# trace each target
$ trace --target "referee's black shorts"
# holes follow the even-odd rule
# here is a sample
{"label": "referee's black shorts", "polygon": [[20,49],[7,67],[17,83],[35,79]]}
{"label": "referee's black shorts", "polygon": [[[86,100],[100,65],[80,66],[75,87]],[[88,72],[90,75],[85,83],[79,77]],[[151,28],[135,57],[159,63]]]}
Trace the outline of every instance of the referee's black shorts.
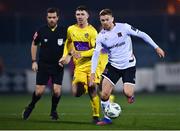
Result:
{"label": "referee's black shorts", "polygon": [[130,83],[135,84],[135,80],[136,68],[135,66],[127,68],[128,69],[123,69],[121,70],[114,67],[109,63],[106,65],[106,67],[103,74],[101,75],[106,78],[114,85],[117,83],[120,78],[122,78],[123,83]]}
{"label": "referee's black shorts", "polygon": [[61,67],[57,64],[40,64],[39,62],[38,66],[38,70],[36,78],[36,84],[39,85],[47,85],[49,79],[51,76],[52,82],[52,83],[62,85],[63,76],[64,72],[64,68]]}

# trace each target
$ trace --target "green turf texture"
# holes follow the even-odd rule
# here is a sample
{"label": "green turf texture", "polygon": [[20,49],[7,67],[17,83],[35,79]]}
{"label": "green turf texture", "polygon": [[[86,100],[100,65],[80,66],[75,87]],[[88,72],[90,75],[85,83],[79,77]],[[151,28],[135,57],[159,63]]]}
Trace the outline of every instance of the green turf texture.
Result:
{"label": "green turf texture", "polygon": [[59,104],[58,109],[59,114],[60,118],[58,121],[52,121],[49,116],[51,104],[51,98],[50,94],[44,95],[41,99],[37,104],[30,117],[28,120],[22,120],[21,114],[25,106],[27,105],[31,98],[31,94],[20,94],[16,95],[8,94],[0,94],[0,129],[3,130],[27,130],[25,129],[32,130],[68,130],[129,130],[180,130],[180,93],[167,93],[145,94],[136,94],[136,100],[134,104],[128,104],[126,99],[121,93],[116,96],[115,102],[119,103],[122,108],[122,112],[119,118],[113,120],[113,124],[104,126],[98,126],[91,123],[91,110],[89,101],[89,97],[85,95],[79,98],[76,98],[70,95],[63,95]]}

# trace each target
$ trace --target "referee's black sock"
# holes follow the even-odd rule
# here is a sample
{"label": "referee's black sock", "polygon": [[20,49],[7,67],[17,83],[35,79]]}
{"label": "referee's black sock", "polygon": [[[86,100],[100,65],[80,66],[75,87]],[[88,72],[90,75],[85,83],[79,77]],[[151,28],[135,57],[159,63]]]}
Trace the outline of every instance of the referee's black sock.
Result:
{"label": "referee's black sock", "polygon": [[30,104],[29,103],[29,107],[35,108],[34,107],[37,102],[41,97],[41,95],[36,95],[35,90],[32,96],[32,100]]}
{"label": "referee's black sock", "polygon": [[55,96],[57,95],[53,94],[52,99],[52,103],[51,112],[56,111],[57,106],[61,97],[61,95],[59,96]]}

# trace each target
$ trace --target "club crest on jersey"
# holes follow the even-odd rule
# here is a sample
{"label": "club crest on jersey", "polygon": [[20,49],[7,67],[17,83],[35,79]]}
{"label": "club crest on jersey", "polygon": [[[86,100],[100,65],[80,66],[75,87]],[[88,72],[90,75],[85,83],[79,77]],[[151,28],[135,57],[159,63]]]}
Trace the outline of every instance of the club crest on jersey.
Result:
{"label": "club crest on jersey", "polygon": [[58,39],[57,42],[60,47],[63,43],[63,39]]}
{"label": "club crest on jersey", "polygon": [[88,38],[89,36],[89,34],[87,32],[84,36],[86,37],[84,38]]}
{"label": "club crest on jersey", "polygon": [[121,37],[122,35],[122,33],[120,32],[116,34],[119,36],[117,37]]}
{"label": "club crest on jersey", "polygon": [[48,43],[48,39],[44,39],[45,44],[47,41]]}

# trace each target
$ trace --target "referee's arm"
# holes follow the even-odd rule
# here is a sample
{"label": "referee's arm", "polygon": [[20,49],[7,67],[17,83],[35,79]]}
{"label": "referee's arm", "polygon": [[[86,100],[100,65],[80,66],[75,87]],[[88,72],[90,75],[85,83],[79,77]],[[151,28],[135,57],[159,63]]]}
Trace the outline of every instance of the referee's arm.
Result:
{"label": "referee's arm", "polygon": [[33,39],[31,47],[31,51],[32,65],[32,69],[33,71],[37,71],[38,70],[38,66],[36,60],[37,49],[37,45],[35,43]]}

